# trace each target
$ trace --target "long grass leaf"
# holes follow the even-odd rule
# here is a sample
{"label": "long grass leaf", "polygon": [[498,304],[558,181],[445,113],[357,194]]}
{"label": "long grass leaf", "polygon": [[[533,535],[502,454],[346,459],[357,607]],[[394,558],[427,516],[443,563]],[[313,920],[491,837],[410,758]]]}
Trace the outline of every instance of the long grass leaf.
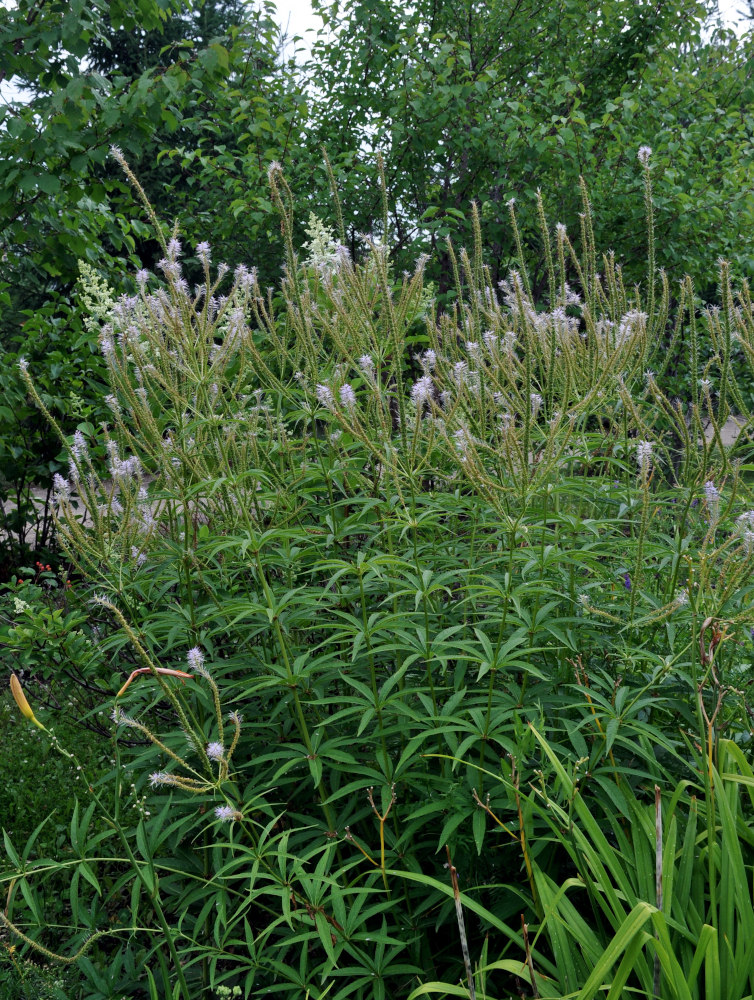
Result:
{"label": "long grass leaf", "polygon": [[635,938],[651,918],[656,909],[645,902],[640,902],[631,910],[596,964],[592,972],[584,985],[577,995],[577,1000],[591,1000],[600,989],[604,987],[610,970],[618,959],[632,943]]}

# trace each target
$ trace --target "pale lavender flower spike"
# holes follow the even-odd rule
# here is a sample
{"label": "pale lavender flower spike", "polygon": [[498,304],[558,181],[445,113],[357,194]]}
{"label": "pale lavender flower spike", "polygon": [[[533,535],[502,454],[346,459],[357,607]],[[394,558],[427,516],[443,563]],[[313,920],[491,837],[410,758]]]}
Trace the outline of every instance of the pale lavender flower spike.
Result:
{"label": "pale lavender flower spike", "polygon": [[216,818],[223,822],[230,822],[242,818],[241,814],[231,806],[224,805],[216,807],[214,811]]}
{"label": "pale lavender flower spike", "polygon": [[436,352],[430,348],[425,351],[421,361],[424,372],[427,373],[433,371],[436,365],[437,357]]}
{"label": "pale lavender flower spike", "polygon": [[334,399],[332,391],[329,386],[322,384],[318,384],[316,387],[315,392],[317,400],[321,405],[329,409],[332,409],[334,404]]}
{"label": "pale lavender flower spike", "polygon": [[208,265],[211,258],[210,244],[208,242],[204,241],[196,245],[196,254],[202,264]]}
{"label": "pale lavender flower spike", "polygon": [[339,394],[342,405],[347,409],[353,409],[356,405],[356,396],[351,384],[345,383],[340,387]]}
{"label": "pale lavender flower spike", "polygon": [[719,492],[715,486],[713,481],[711,480],[705,482],[704,487],[705,496],[708,503],[719,502],[720,496]]}
{"label": "pale lavender flower spike", "polygon": [[652,149],[648,145],[644,145],[640,147],[638,154],[638,159],[642,166],[647,167],[649,164],[650,157],[652,153]]}
{"label": "pale lavender flower spike", "polygon": [[143,566],[147,561],[148,556],[144,552],[139,550],[136,546],[131,546],[131,556],[135,561],[138,567]]}
{"label": "pale lavender flower spike", "polygon": [[188,651],[187,656],[187,662],[190,669],[198,673],[202,674],[206,673],[206,669],[204,666],[205,658],[203,652],[197,645]]}
{"label": "pale lavender flower spike", "polygon": [[704,492],[711,523],[716,524],[719,518],[720,512],[720,494],[713,482],[710,480],[704,484]]}
{"label": "pale lavender flower spike", "polygon": [[207,745],[206,750],[207,757],[211,760],[216,761],[222,761],[224,757],[225,751],[221,742],[212,742]]}
{"label": "pale lavender flower spike", "polygon": [[373,360],[369,354],[364,354],[358,360],[358,366],[367,380],[374,385],[375,383],[375,365]]}
{"label": "pale lavender flower spike", "polygon": [[426,401],[431,400],[433,392],[433,383],[432,379],[428,374],[418,379],[412,388],[410,393],[412,402],[417,406],[421,406]]}
{"label": "pale lavender flower spike", "polygon": [[58,473],[55,473],[53,479],[53,484],[56,497],[58,501],[69,498],[70,494],[70,483]]}
{"label": "pale lavender flower spike", "polygon": [[651,463],[653,444],[649,441],[641,440],[637,442],[636,455],[637,463],[642,474],[647,474]]}
{"label": "pale lavender flower spike", "polygon": [[85,462],[88,456],[88,451],[86,441],[83,433],[79,430],[77,430],[74,435],[73,443],[71,447],[71,451],[77,462],[81,463]]}
{"label": "pale lavender flower spike", "polygon": [[468,432],[465,428],[460,428],[453,433],[454,442],[458,451],[460,452],[462,459],[467,459],[469,456],[469,452],[470,440]]}

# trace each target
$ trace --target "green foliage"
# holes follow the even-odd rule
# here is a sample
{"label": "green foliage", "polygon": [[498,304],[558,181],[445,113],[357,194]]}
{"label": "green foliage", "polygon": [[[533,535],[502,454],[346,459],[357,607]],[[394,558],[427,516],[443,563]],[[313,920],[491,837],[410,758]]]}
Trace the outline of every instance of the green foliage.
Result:
{"label": "green foliage", "polygon": [[[79,965],[86,997],[176,996],[192,1000],[238,986],[243,995],[375,1000],[434,992],[465,996],[475,963],[487,997],[515,995],[527,952],[542,987],[595,992],[629,954],[643,987],[656,949],[665,977],[687,977],[695,959],[684,942],[706,924],[728,936],[735,959],[724,974],[731,989],[748,940],[746,899],[722,894],[732,829],[751,840],[746,786],[752,578],[751,417],[742,402],[731,360],[734,340],[746,365],[754,361],[754,314],[746,286],[734,297],[727,264],[719,268],[721,310],[698,313],[687,281],[672,312],[668,284],[651,281],[645,305],[608,255],[598,262],[587,192],[582,188],[585,241],[578,255],[562,226],[552,231],[540,208],[548,296],[538,301],[522,266],[499,289],[486,262],[478,220],[469,253],[448,248],[456,305],[440,313],[425,282],[425,259],[398,278],[388,245],[366,237],[351,259],[328,227],[310,217],[304,254],[297,255],[292,193],[279,167],[272,168],[269,197],[280,215],[287,261],[281,288],[266,295],[253,271],[214,269],[209,243],[186,250],[156,224],[161,273],[140,272],[137,295],[118,298],[109,285],[88,280],[86,329],[100,344],[109,383],[109,428],[83,430],[71,443],[69,476],[54,483],[61,545],[92,593],[99,638],[92,654],[76,618],[37,607],[31,631],[15,620],[7,642],[37,672],[33,631],[46,631],[52,656],[77,662],[90,680],[113,694],[112,771],[94,781],[87,756],[51,739],[64,761],[85,775],[71,818],[69,856],[12,855],[0,881],[18,888],[4,918],[9,932],[32,953]],[[686,929],[666,944],[653,903],[645,787],[682,788],[667,808],[668,837],[692,816],[687,781],[702,785],[698,808],[704,830],[678,862],[694,893]],[[679,406],[665,394],[664,334],[691,344],[691,394]],[[66,877],[64,928],[48,926],[42,894]],[[719,430],[735,405],[746,424],[735,444],[724,447]],[[644,152],[642,172],[653,262],[651,160]],[[29,367],[21,373],[39,410],[54,421]],[[203,284],[191,292],[182,276],[197,260]],[[33,702],[35,714],[49,731],[56,713]],[[721,850],[710,850],[720,822],[727,830]],[[457,918],[465,910],[465,969]],[[592,909],[570,903],[581,892]]]}
{"label": "green foliage", "polygon": [[[533,237],[538,230],[536,190],[544,190],[548,211],[575,233],[579,227],[578,177],[589,176],[591,192],[600,209],[593,219],[599,245],[614,249],[632,282],[645,255],[641,206],[630,187],[616,181],[643,143],[656,150],[655,170],[663,181],[655,212],[663,263],[674,283],[690,272],[708,302],[715,291],[707,261],[719,255],[734,261],[737,278],[750,273],[751,200],[745,179],[750,167],[752,126],[748,70],[750,39],[739,40],[721,30],[703,43],[701,29],[710,5],[689,0],[661,4],[587,3],[565,0],[555,3],[417,3],[409,6],[361,0],[335,4],[322,0],[317,5],[329,31],[316,42],[313,73],[329,99],[314,109],[320,139],[330,152],[350,212],[379,213],[377,191],[364,200],[368,164],[359,169],[353,150],[382,150],[389,164],[388,186],[396,209],[390,228],[399,248],[416,248],[417,238],[434,257],[432,274],[444,292],[452,282],[444,244],[449,232],[471,239],[471,200],[480,204],[486,257],[495,280],[505,276],[516,256],[505,203],[515,196],[522,229]],[[532,239],[529,263],[538,291],[546,286],[541,247]],[[352,216],[357,232],[366,226],[363,215]]]}
{"label": "green foliage", "polygon": [[[107,160],[109,145],[120,145],[138,164],[151,198],[162,211],[178,210],[195,222],[195,239],[200,239],[216,205],[217,191],[204,182],[209,168],[228,173],[229,200],[259,188],[270,158],[283,156],[303,100],[289,69],[276,63],[277,31],[267,3],[252,11],[232,5],[201,4],[191,15],[183,3],[102,4],[94,0],[70,7],[52,2],[14,5],[1,11],[0,46],[9,57],[0,74],[22,89],[0,108],[0,255],[2,259],[0,338],[3,402],[0,412],[0,501],[12,509],[3,515],[1,575],[6,580],[35,554],[47,560],[51,541],[50,508],[43,498],[60,466],[60,444],[29,405],[14,362],[21,356],[37,363],[40,390],[66,435],[88,421],[97,426],[105,416],[102,403],[105,378],[70,300],[81,260],[104,272],[138,267],[135,251],[149,257],[149,228],[132,218],[130,190]],[[232,259],[270,236],[251,194],[227,218],[223,234],[214,223],[215,236]],[[237,171],[232,151],[222,158],[223,150],[243,144],[248,156]],[[261,261],[277,273],[278,253],[272,243],[271,261]],[[43,493],[41,507],[34,501],[33,488]],[[129,56],[123,52],[124,37],[129,39]],[[241,100],[244,86],[254,94]]]}
{"label": "green foliage", "polygon": [[73,721],[83,722],[94,732],[103,732],[97,716],[102,714],[100,700],[108,691],[112,668],[103,657],[96,641],[96,626],[91,629],[87,608],[80,605],[70,580],[59,580],[49,564],[38,563],[34,580],[12,580],[4,592],[0,613],[0,647],[10,670],[24,676],[32,686],[37,700],[64,713]]}
{"label": "green foliage", "polygon": [[[539,922],[528,929],[533,946],[546,939],[558,961],[545,976],[537,970],[528,946],[524,958],[487,961],[476,973],[483,996],[490,975],[503,970],[527,978],[540,997],[589,1000],[603,990],[612,998],[637,994],[689,999],[712,996],[751,997],[754,986],[752,967],[754,908],[747,871],[751,864],[754,841],[750,808],[754,773],[740,746],[724,740],[719,744],[719,762],[724,774],[700,757],[689,777],[663,797],[657,784],[653,806],[618,778],[608,798],[589,793],[583,760],[561,759],[551,746],[536,734],[554,770],[552,781],[541,783],[527,803],[546,822],[553,840],[572,861],[574,873],[559,885],[535,862],[532,866],[539,904]],[[444,984],[434,982],[412,992],[411,998],[453,991]]]}
{"label": "green foliage", "polygon": [[[59,446],[28,407],[13,365],[19,355],[35,360],[41,388],[65,381],[75,395],[48,400],[66,435],[84,420],[99,425],[104,385],[70,302],[79,259],[106,273],[156,263],[149,228],[134,218],[128,187],[106,159],[112,143],[124,149],[161,217],[179,216],[193,244],[212,236],[214,252],[232,266],[252,259],[263,287],[277,281],[284,253],[264,178],[271,161],[281,161],[296,193],[297,217],[325,213],[330,179],[320,163],[320,144],[327,148],[346,207],[339,238],[356,256],[359,238],[380,214],[380,197],[370,175],[371,150],[388,153],[388,184],[395,210],[377,229],[388,227],[398,273],[419,249],[432,254],[427,275],[444,307],[453,299],[454,277],[445,239],[452,231],[461,242],[472,239],[471,201],[480,205],[486,259],[496,283],[515,263],[519,251],[508,225],[507,200],[516,196],[519,222],[528,242],[527,261],[538,300],[547,283],[538,232],[537,187],[548,192],[546,209],[576,234],[582,208],[577,180],[586,174],[600,209],[593,222],[599,244],[614,248],[630,285],[644,256],[641,200],[615,181],[643,143],[651,144],[662,189],[657,202],[657,263],[668,270],[673,286],[689,271],[704,302],[717,294],[706,260],[719,255],[730,261],[734,283],[750,272],[750,40],[701,30],[711,4],[684,0],[659,5],[573,2],[387,4],[372,0],[318,5],[326,24],[305,67],[284,60],[272,5],[206,0],[189,7],[180,0],[109,4],[94,0],[68,5],[24,1],[0,12],[4,79],[24,88],[0,110],[0,293],[7,301],[0,322],[4,402],[0,415],[0,498],[14,509],[4,518],[2,574],[6,580],[35,553],[49,559],[50,508],[33,506],[32,488],[46,492],[59,465]],[[676,393],[690,389],[683,342],[670,365]],[[186,262],[190,282],[202,276],[199,263]],[[49,358],[47,379],[38,366]]]}
{"label": "green foliage", "polygon": [[69,1000],[76,988],[78,977],[74,970],[61,971],[59,968],[41,967],[30,960],[19,961],[11,956],[6,950],[0,953],[0,988],[3,996],[9,1000]]}
{"label": "green foliage", "polygon": [[91,429],[106,418],[107,411],[101,399],[106,369],[98,352],[96,342],[75,314],[67,297],[55,296],[52,301],[37,309],[25,310],[23,332],[6,344],[0,376],[0,420],[3,430],[0,440],[0,500],[3,505],[0,524],[3,557],[0,563],[0,579],[5,580],[33,561],[60,558],[54,553],[51,479],[55,473],[63,471],[67,462],[62,443],[30,401],[18,374],[18,360],[23,357],[36,366],[39,373],[38,389],[49,409],[66,429]]}
{"label": "green foliage", "polygon": [[[49,874],[44,890],[38,891],[12,878],[4,894],[4,904],[11,909],[16,901],[29,906],[51,926],[69,920],[68,894],[70,858],[69,825],[77,794],[84,792],[81,774],[71,760],[55,753],[50,741],[35,728],[25,725],[9,695],[4,694],[0,706],[1,735],[0,740],[0,758],[6,778],[0,790],[0,810],[5,852],[14,868],[21,869],[35,859],[56,859],[57,877]],[[57,705],[56,712],[60,720],[55,727],[56,733],[74,753],[89,761],[89,773],[96,778],[108,771],[107,747],[67,718],[66,705]],[[14,982],[17,978],[8,969],[7,974]]]}

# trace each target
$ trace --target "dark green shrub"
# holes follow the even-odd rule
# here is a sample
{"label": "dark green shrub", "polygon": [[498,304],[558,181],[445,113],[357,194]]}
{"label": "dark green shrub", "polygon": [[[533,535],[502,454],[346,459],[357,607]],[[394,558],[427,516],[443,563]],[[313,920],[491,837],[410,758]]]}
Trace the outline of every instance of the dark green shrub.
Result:
{"label": "dark green shrub", "polygon": [[[356,262],[342,248],[343,237],[311,219],[305,259],[294,254],[289,190],[276,164],[269,178],[287,242],[286,276],[279,292],[265,295],[252,271],[212,272],[209,244],[196,246],[205,282],[192,291],[182,276],[180,240],[164,242],[160,276],[139,272],[139,294],[110,302],[109,290],[91,288],[110,385],[110,429],[74,437],[69,477],[54,481],[61,545],[92,589],[101,631],[96,651],[123,668],[112,680],[114,769],[98,783],[87,779],[71,825],[71,931],[54,946],[80,962],[91,995],[199,997],[227,985],[251,995],[379,999],[435,990],[464,995],[464,971],[449,863],[459,871],[473,961],[522,962],[521,918],[529,925],[537,974],[555,977],[560,955],[545,933],[537,872],[556,884],[574,871],[538,802],[562,776],[561,757],[580,774],[584,800],[628,821],[646,783],[684,781],[697,763],[697,739],[714,755],[720,730],[744,747],[750,741],[746,702],[754,516],[748,469],[750,422],[734,446],[723,447],[718,430],[741,397],[730,361],[734,334],[747,359],[754,356],[754,318],[745,288],[735,304],[725,264],[720,271],[722,310],[696,318],[688,285],[670,322],[668,285],[655,280],[649,156],[641,150],[650,238],[647,304],[627,288],[609,255],[598,268],[585,189],[585,246],[578,256],[563,227],[542,231],[549,295],[537,309],[523,268],[499,290],[489,279],[477,226],[474,253],[450,251],[457,283],[455,308],[438,316],[423,281],[423,261],[401,279],[393,274],[386,244],[366,236]],[[687,322],[692,345],[690,397],[679,407],[661,389],[667,358],[660,333],[677,338]],[[27,901],[6,914],[23,941],[52,942],[40,910]],[[4,875],[30,890],[65,867],[32,858]],[[509,966],[498,965],[494,996],[517,992]],[[29,393],[51,418],[24,364]]]}

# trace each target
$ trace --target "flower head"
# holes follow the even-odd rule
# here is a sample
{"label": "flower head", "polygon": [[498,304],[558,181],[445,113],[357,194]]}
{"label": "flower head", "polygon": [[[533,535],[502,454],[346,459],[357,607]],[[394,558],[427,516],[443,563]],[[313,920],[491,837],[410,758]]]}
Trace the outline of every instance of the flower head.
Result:
{"label": "flower head", "polygon": [[196,245],[196,254],[203,266],[208,266],[211,259],[211,254],[210,243],[203,241]]}
{"label": "flower head", "polygon": [[71,451],[75,459],[79,463],[84,463],[88,457],[88,450],[85,438],[83,434],[80,430],[77,430],[74,435],[73,442],[71,446]]}
{"label": "flower head", "polygon": [[53,485],[56,501],[60,503],[64,500],[68,499],[70,495],[70,483],[58,473],[55,473],[53,479]]}
{"label": "flower head", "polygon": [[149,782],[152,787],[156,787],[164,785],[174,785],[176,782],[173,776],[165,772],[153,772],[149,777]]}
{"label": "flower head", "polygon": [[652,442],[641,440],[637,442],[636,454],[637,464],[642,475],[646,476],[649,471],[651,463],[653,446]]}
{"label": "flower head", "polygon": [[188,651],[187,656],[187,663],[190,669],[202,676],[208,676],[208,671],[205,665],[205,657],[203,652],[197,645]]}
{"label": "flower head", "polygon": [[647,145],[642,145],[639,149],[637,156],[640,163],[645,168],[649,166],[649,160],[653,150]]}
{"label": "flower head", "polygon": [[218,742],[212,742],[207,745],[206,750],[207,757],[211,760],[219,762],[223,760],[225,753],[225,749],[222,743]]}
{"label": "flower head", "polygon": [[710,522],[714,525],[719,520],[720,504],[720,494],[711,479],[704,484],[705,499],[710,516]]}
{"label": "flower head", "polygon": [[420,360],[424,373],[427,374],[435,369],[437,358],[436,352],[432,349],[427,349],[424,353]]}
{"label": "flower head", "polygon": [[421,407],[423,403],[431,401],[433,393],[433,381],[429,375],[425,375],[416,381],[412,387],[410,395],[412,401],[417,407]]}
{"label": "flower head", "polygon": [[112,721],[117,725],[121,725],[130,728],[139,728],[139,724],[131,717],[126,714],[119,705],[116,704],[112,711],[111,716]]}
{"label": "flower head", "polygon": [[464,360],[456,362],[453,366],[453,378],[457,385],[463,385],[469,376],[469,368],[468,363]]}
{"label": "flower head", "polygon": [[315,391],[316,398],[320,405],[328,409],[334,409],[334,397],[331,388],[324,384],[317,384]]}
{"label": "flower head", "polygon": [[310,213],[308,226],[306,232],[310,239],[305,245],[308,252],[307,263],[323,272],[332,271],[343,261],[339,245],[336,241],[332,232],[314,213]]}
{"label": "flower head", "polygon": [[350,410],[356,406],[356,396],[351,384],[345,383],[339,388],[339,394],[341,403],[345,409]]}
{"label": "flower head", "polygon": [[145,552],[139,549],[136,545],[131,546],[131,556],[138,568],[142,566],[146,563],[148,558]]}
{"label": "flower head", "polygon": [[242,291],[250,291],[253,287],[256,281],[256,268],[249,269],[243,264],[239,264],[234,271],[234,280]]}
{"label": "flower head", "polygon": [[228,805],[216,807],[214,811],[216,818],[222,822],[231,822],[241,820],[243,819],[243,814],[239,811]]}
{"label": "flower head", "polygon": [[467,460],[470,456],[471,438],[467,429],[462,427],[457,430],[453,433],[454,444],[463,461]]}

